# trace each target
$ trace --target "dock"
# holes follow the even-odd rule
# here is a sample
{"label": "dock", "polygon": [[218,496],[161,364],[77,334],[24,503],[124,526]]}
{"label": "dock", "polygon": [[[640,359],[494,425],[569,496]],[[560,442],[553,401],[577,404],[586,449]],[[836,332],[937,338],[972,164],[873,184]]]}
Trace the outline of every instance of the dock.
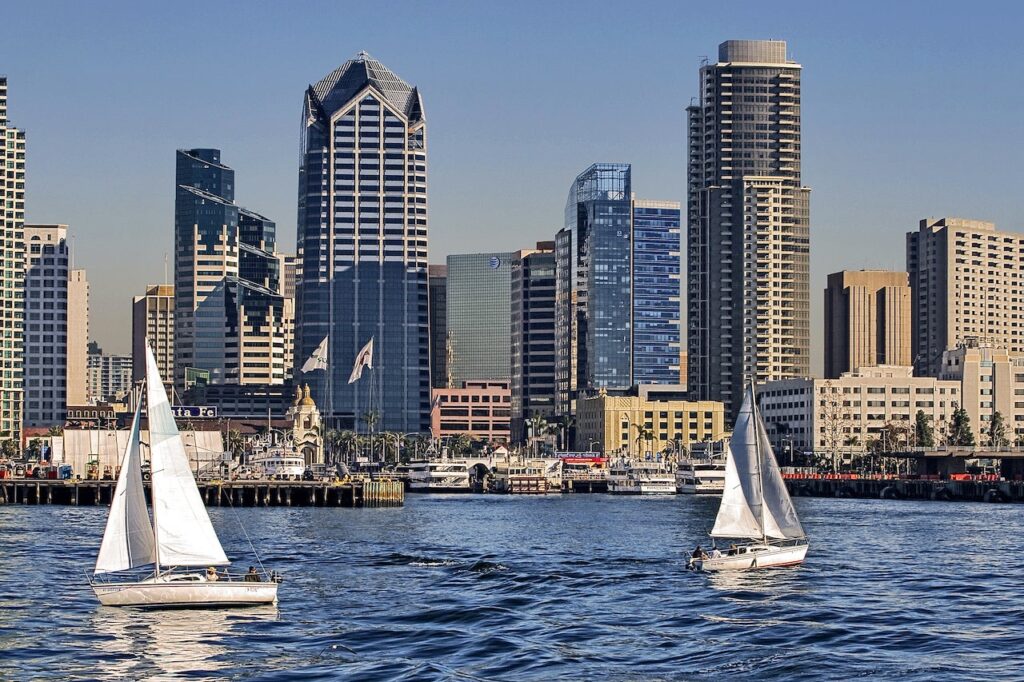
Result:
{"label": "dock", "polygon": [[[217,481],[198,482],[199,493],[208,507],[232,506],[239,507],[342,507],[353,508],[400,507],[404,505],[404,487],[401,481],[390,479],[355,479],[337,482],[297,481]],[[109,506],[117,483],[110,480],[72,480],[0,479],[0,504],[50,504],[80,506]],[[149,484],[145,483],[146,495],[149,500]]]}
{"label": "dock", "polygon": [[786,484],[791,496],[826,497],[873,499],[956,501],[990,502],[995,503],[1024,502],[1024,481],[992,480],[939,480],[905,479],[843,478],[815,478],[795,479],[787,477]]}

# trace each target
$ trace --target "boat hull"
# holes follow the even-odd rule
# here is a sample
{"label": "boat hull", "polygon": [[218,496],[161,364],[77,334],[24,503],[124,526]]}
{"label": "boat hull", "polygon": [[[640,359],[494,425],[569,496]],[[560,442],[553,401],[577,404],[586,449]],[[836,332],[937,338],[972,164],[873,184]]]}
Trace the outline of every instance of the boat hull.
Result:
{"label": "boat hull", "polygon": [[94,583],[92,587],[101,604],[108,606],[168,608],[166,607],[197,608],[220,606],[240,606],[266,604],[276,604],[278,584],[273,582],[220,581],[216,582],[153,582],[131,583]]}
{"label": "boat hull", "polygon": [[740,548],[742,551],[734,555],[724,554],[720,557],[697,560],[691,559],[690,565],[697,570],[710,571],[750,570],[754,569],[775,568],[798,565],[804,561],[809,545],[805,543],[790,545],[767,545],[761,544],[747,545]]}

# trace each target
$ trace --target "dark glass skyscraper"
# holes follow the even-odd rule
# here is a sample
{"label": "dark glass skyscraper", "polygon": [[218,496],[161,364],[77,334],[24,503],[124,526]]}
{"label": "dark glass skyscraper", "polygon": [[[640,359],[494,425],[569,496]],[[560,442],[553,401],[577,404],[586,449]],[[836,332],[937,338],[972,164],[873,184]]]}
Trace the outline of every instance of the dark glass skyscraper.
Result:
{"label": "dark glass skyscraper", "polygon": [[456,388],[467,381],[486,380],[508,381],[510,377],[510,304],[510,293],[513,253],[509,252],[448,255],[447,260],[447,337],[451,348],[447,372]]}
{"label": "dark glass skyscraper", "polygon": [[632,227],[631,168],[629,164],[595,164],[579,175],[570,188],[565,210],[565,226],[556,236],[556,409],[561,414],[573,413],[577,394],[581,391],[603,388],[627,388],[631,382],[631,231]]}
{"label": "dark glass skyscraper", "polygon": [[550,419],[554,412],[555,372],[555,258],[553,242],[538,242],[536,250],[519,251],[513,255],[510,291],[511,305],[511,426],[513,439],[520,440],[525,437],[525,424],[531,417],[540,416]]}
{"label": "dark glass skyscraper", "polygon": [[633,354],[632,375],[634,384],[678,384],[680,380],[680,331],[681,299],[680,266],[681,262],[680,205],[676,202],[635,200],[633,212],[633,259],[632,268],[633,302]]}
{"label": "dark glass skyscraper", "polygon": [[[426,128],[420,92],[363,52],[308,88],[304,98],[299,179],[297,252],[301,270],[297,286],[295,363],[299,368],[328,337],[328,371],[311,371],[301,377],[312,385],[318,405],[340,425],[356,426],[361,415],[372,410],[380,413],[376,428],[406,432],[428,429],[430,375],[428,343]],[[374,341],[374,369],[351,385],[347,380],[358,352],[372,337]]]}
{"label": "dark glass skyscraper", "polygon": [[432,388],[442,388],[451,387],[448,380],[447,359],[447,265],[428,265],[429,296],[430,360]]}
{"label": "dark glass skyscraper", "polygon": [[220,151],[215,149],[178,150],[176,160],[175,241],[175,382],[180,391],[190,387],[187,378],[201,374],[212,383],[281,383],[284,379],[283,298],[280,293],[278,258],[273,255],[276,225],[265,217],[234,205],[234,170],[220,163]]}

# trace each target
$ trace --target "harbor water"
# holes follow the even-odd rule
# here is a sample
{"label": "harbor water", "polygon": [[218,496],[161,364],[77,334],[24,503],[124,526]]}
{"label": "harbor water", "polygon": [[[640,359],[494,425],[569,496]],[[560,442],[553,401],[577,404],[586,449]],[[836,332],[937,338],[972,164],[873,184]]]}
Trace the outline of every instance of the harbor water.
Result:
{"label": "harbor water", "polygon": [[717,498],[616,498],[605,495],[531,497],[473,496],[411,496],[402,509],[213,508],[210,514],[227,551],[244,568],[253,563],[243,527],[260,550],[264,564],[285,574],[279,606],[247,609],[142,611],[99,607],[87,583],[105,521],[104,507],[0,506],[0,679],[453,679],[476,680],[583,679],[618,680],[695,679],[1023,679],[1019,653],[1024,647],[1024,523],[1024,506],[992,504],[801,498],[794,501],[812,541],[807,563],[800,568],[712,575],[684,571],[685,557],[713,524]]}

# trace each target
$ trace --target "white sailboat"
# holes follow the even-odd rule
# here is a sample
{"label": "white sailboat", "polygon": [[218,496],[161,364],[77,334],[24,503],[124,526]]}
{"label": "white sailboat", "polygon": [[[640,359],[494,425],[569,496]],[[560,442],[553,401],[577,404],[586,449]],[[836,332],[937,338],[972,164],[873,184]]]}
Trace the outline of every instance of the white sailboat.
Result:
{"label": "white sailboat", "polygon": [[[146,400],[150,440],[152,521],[147,511],[141,474],[140,403],[135,413],[91,583],[96,596],[104,606],[194,607],[276,603],[278,585],[276,573],[269,576],[256,573],[235,577],[217,571],[215,567],[229,564],[201,498],[153,355],[147,344]],[[129,580],[109,575],[148,566],[153,566],[152,574],[140,580],[137,571]],[[206,571],[195,571],[193,567],[208,567]]]}
{"label": "white sailboat", "polygon": [[733,431],[726,460],[725,484],[722,499],[711,537],[738,540],[724,552],[717,549],[703,556],[691,557],[690,566],[699,570],[730,570],[789,566],[799,564],[804,560],[808,547],[808,540],[793,506],[756,405],[752,382],[748,388]]}

